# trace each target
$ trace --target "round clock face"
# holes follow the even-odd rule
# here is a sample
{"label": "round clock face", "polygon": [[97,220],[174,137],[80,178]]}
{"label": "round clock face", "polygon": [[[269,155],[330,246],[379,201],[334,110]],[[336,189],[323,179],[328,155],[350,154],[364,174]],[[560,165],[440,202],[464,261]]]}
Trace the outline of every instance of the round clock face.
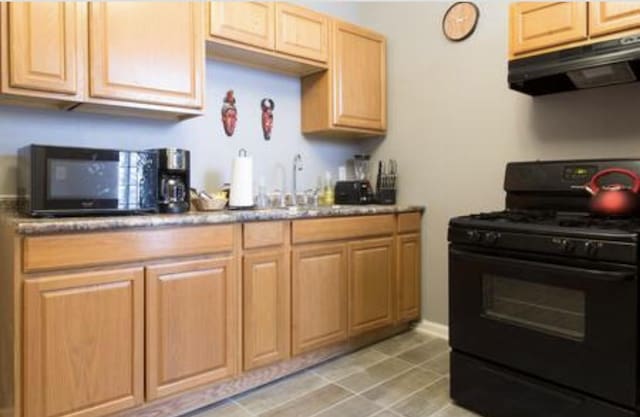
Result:
{"label": "round clock face", "polygon": [[443,32],[448,39],[454,41],[461,41],[469,37],[475,30],[479,16],[479,11],[476,5],[470,2],[457,2],[450,7],[445,14],[443,21]]}

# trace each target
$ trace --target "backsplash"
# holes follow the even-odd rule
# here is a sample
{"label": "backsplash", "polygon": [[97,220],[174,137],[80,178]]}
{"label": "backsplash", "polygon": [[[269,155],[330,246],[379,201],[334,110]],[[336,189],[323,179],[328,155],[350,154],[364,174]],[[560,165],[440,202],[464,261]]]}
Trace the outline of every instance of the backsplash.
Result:
{"label": "backsplash", "polygon": [[[222,183],[230,180],[232,160],[242,147],[254,157],[254,179],[257,183],[262,176],[269,190],[282,187],[284,177],[287,189],[291,188],[292,163],[295,153],[302,153],[304,169],[299,178],[300,189],[315,187],[319,176],[329,169],[337,176],[337,167],[360,150],[361,144],[357,142],[334,141],[304,137],[300,129],[300,79],[208,59],[206,66],[206,115],[178,123],[137,118],[129,118],[4,106],[0,106],[0,195],[15,195],[16,152],[19,147],[33,143],[55,145],[136,149],[171,147],[185,148],[191,150],[192,166],[192,186],[214,190]],[[223,98],[228,89],[233,89],[237,100],[238,122],[234,137],[225,136],[221,121],[221,107]],[[273,134],[270,141],[263,140],[260,100],[268,97],[275,101]],[[305,5],[353,21],[357,21],[355,4],[305,3]]]}

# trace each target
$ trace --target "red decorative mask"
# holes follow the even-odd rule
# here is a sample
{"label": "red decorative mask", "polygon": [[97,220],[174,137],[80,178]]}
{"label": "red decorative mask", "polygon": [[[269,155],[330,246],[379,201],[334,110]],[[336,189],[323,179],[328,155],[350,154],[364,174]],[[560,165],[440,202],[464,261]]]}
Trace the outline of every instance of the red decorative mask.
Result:
{"label": "red decorative mask", "polygon": [[261,101],[262,115],[262,127],[265,140],[270,140],[273,126],[273,111],[275,107],[275,104],[273,100],[269,98],[266,98]]}
{"label": "red decorative mask", "polygon": [[231,137],[234,133],[237,121],[237,109],[235,105],[236,101],[233,90],[229,90],[224,98],[222,107],[221,111],[223,127],[227,136]]}

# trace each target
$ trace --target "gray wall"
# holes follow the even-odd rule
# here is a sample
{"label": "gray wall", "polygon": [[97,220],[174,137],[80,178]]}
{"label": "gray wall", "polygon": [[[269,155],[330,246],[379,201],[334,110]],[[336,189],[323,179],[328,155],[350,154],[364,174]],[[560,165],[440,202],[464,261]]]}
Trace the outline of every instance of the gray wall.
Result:
{"label": "gray wall", "polygon": [[640,157],[640,119],[638,112],[640,85],[620,86],[533,99],[509,90],[506,85],[506,69],[508,18],[506,2],[478,2],[482,14],[475,36],[461,43],[449,43],[441,33],[441,19],[450,2],[400,2],[366,3],[361,5],[362,23],[388,35],[389,134],[383,144],[371,143],[377,157],[397,157],[400,168],[400,201],[428,204],[425,222],[423,289],[423,316],[432,322],[447,323],[447,253],[446,232],[448,219],[455,215],[503,208],[502,180],[506,161],[518,160],[605,157]]}
{"label": "gray wall", "polygon": [[[183,147],[192,151],[193,183],[196,187],[214,190],[223,182],[229,180],[232,159],[240,148],[246,148],[254,157],[254,175],[256,182],[263,175],[269,190],[281,186],[285,174],[287,187],[291,185],[291,166],[294,154],[299,152],[303,154],[305,168],[300,181],[303,187],[314,187],[319,176],[329,169],[337,175],[336,168],[361,147],[359,142],[345,142],[303,137],[300,131],[300,81],[294,78],[207,59],[206,74],[206,115],[178,123],[144,119],[115,117],[78,113],[71,113],[4,106],[0,106],[0,195],[15,195],[15,182],[16,148],[32,143],[135,149],[162,147]],[[239,114],[238,126],[232,139],[225,136],[220,121],[220,110],[223,96],[228,89],[235,89]],[[276,102],[274,131],[270,143],[262,140],[260,99],[271,96]],[[304,2],[307,6],[358,23],[358,6],[352,3],[347,4]]]}

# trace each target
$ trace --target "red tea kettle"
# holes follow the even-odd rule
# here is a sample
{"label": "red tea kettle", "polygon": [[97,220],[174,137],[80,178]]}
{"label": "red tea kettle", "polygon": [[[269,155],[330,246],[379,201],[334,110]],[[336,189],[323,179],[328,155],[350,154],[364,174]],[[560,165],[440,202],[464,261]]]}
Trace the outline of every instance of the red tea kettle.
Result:
{"label": "red tea kettle", "polygon": [[[590,203],[590,209],[593,214],[605,216],[629,216],[635,214],[639,209],[640,176],[634,172],[626,169],[618,168],[611,168],[599,172],[595,174],[585,188],[592,196]],[[600,179],[613,173],[617,173],[627,176],[633,180],[633,184],[630,188],[621,184],[614,184],[603,186],[597,185]]]}

